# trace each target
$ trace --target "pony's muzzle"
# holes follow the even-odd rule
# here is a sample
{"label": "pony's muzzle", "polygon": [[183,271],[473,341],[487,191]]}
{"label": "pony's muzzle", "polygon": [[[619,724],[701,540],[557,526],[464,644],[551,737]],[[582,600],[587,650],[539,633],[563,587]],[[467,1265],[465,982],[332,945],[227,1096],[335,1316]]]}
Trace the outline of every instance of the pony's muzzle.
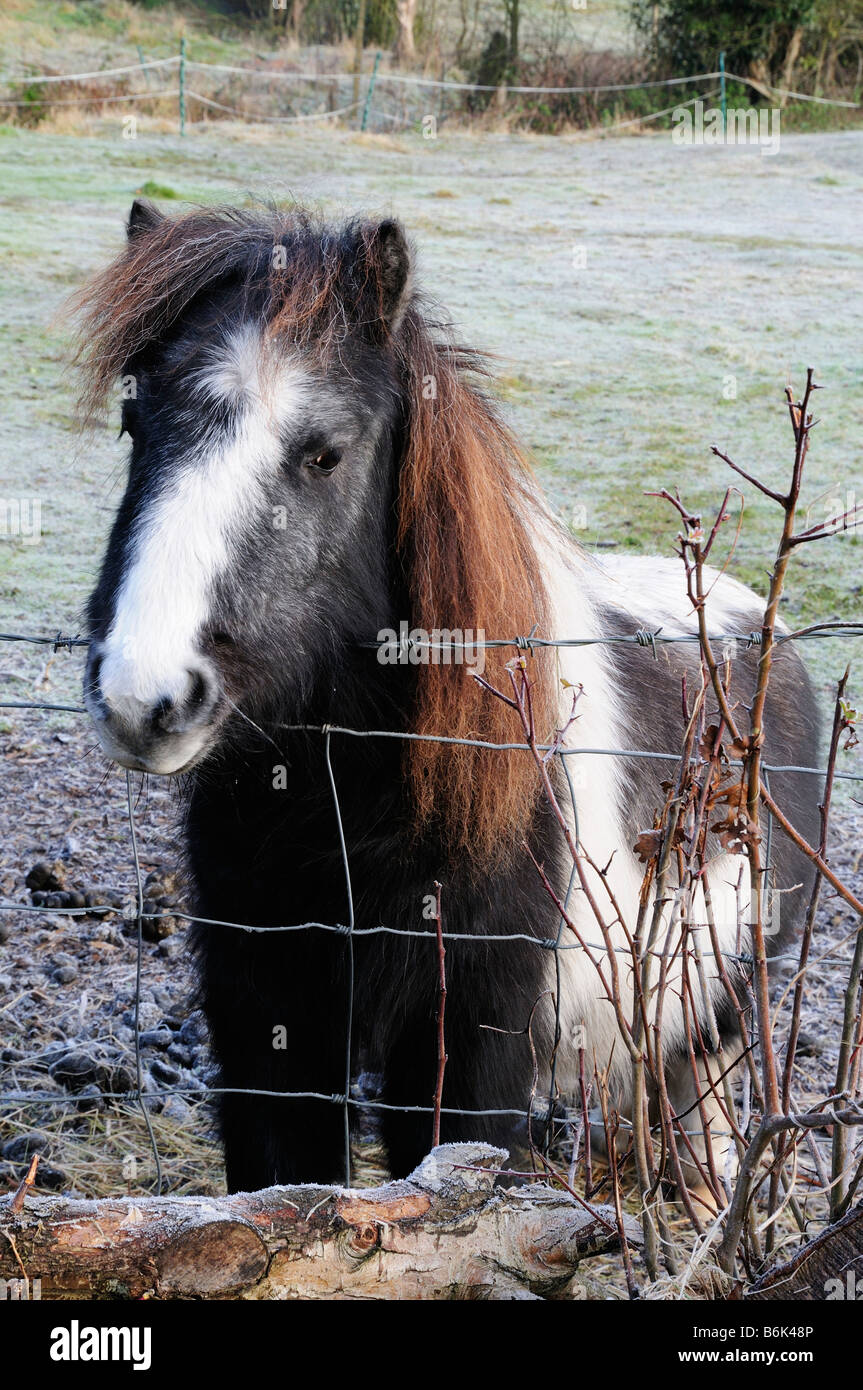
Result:
{"label": "pony's muzzle", "polygon": [[95,642],[89,653],[84,682],[85,703],[92,719],[101,745],[106,754],[124,767],[168,776],[185,770],[199,760],[209,747],[225,697],[217,667],[202,657],[159,687],[159,683],[148,682],[158,693],[146,691],[139,672],[132,661],[120,667],[115,662],[106,674],[105,654]]}

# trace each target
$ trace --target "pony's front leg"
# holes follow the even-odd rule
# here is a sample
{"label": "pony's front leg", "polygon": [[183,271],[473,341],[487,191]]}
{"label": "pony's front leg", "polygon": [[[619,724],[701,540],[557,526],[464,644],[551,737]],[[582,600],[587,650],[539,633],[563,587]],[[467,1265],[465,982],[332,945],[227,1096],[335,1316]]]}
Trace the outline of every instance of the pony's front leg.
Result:
{"label": "pony's front leg", "polygon": [[[445,1049],[440,1136],[442,1143],[482,1141],[507,1149],[512,1163],[520,1166],[528,1149],[527,1117],[531,1102],[533,1071],[530,1043],[524,1025],[538,991],[530,980],[523,996],[503,1001],[484,968],[472,968],[468,952],[482,947],[468,947],[459,954],[451,948],[447,953],[452,962],[448,975],[445,1020]],[[439,1001],[433,988],[415,1000],[402,1028],[393,1032],[388,1055],[383,1061],[385,1102],[393,1108],[384,1112],[382,1126],[392,1177],[405,1178],[431,1149],[433,1141],[433,1106],[439,1067],[436,1015]],[[533,1039],[540,1055],[548,1053],[548,1041],[542,1019],[534,1022]],[[536,1120],[534,1141],[542,1143],[543,1122]]]}
{"label": "pony's front leg", "polygon": [[344,1110],[337,1097],[344,1091],[346,1001],[344,997],[341,943],[331,937],[301,940],[276,933],[252,935],[212,927],[199,929],[197,947],[201,978],[201,1000],[209,1025],[212,1049],[217,1067],[217,1109],[229,1191],[254,1190],[277,1183],[344,1181]]}
{"label": "pony's front leg", "polygon": [[219,1122],[224,1148],[227,1188],[229,1192],[255,1191],[268,1186],[301,1182],[345,1182],[344,1114],[340,1105],[327,1101],[310,1101],[222,1095],[219,1107]]}

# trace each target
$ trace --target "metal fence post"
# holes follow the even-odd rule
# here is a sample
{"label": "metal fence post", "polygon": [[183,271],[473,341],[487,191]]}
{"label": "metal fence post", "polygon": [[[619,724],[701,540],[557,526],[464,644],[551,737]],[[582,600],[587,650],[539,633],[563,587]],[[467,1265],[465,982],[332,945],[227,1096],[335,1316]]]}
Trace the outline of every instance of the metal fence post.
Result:
{"label": "metal fence post", "polygon": [[377,71],[382,54],[379,50],[376,54],[365,101],[361,123],[361,131],[366,131],[371,106]]}
{"label": "metal fence post", "polygon": [[720,83],[720,96],[723,127],[723,133],[727,128],[727,108],[726,85],[725,62],[725,51],[721,50],[719,57]]}

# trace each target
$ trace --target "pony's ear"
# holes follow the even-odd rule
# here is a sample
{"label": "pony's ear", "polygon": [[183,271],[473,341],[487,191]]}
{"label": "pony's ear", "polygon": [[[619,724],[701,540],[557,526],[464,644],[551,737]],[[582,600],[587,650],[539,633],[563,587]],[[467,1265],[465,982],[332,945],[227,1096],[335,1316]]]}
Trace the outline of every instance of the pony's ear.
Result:
{"label": "pony's ear", "polygon": [[393,219],[386,219],[376,224],[364,224],[361,233],[361,254],[368,282],[374,287],[379,315],[391,333],[398,328],[410,298],[412,269],[412,252],[405,233],[400,223]]}
{"label": "pony's ear", "polygon": [[132,204],[126,224],[127,236],[130,241],[152,230],[164,221],[163,215],[149,200],[135,199]]}

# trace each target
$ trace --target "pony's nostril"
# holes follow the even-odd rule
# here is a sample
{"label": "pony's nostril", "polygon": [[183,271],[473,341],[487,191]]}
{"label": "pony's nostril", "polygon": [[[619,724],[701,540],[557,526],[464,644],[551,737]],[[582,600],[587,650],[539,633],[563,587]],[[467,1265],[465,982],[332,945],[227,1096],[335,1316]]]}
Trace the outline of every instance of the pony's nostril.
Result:
{"label": "pony's nostril", "polygon": [[179,700],[165,695],[150,709],[149,720],[152,730],[162,733],[177,733],[189,722],[194,723],[213,702],[216,694],[213,681],[205,670],[189,670],[187,693]]}
{"label": "pony's nostril", "polygon": [[150,721],[154,729],[158,729],[162,728],[175,708],[175,704],[172,698],[166,696],[159,700],[152,710],[150,716]]}

